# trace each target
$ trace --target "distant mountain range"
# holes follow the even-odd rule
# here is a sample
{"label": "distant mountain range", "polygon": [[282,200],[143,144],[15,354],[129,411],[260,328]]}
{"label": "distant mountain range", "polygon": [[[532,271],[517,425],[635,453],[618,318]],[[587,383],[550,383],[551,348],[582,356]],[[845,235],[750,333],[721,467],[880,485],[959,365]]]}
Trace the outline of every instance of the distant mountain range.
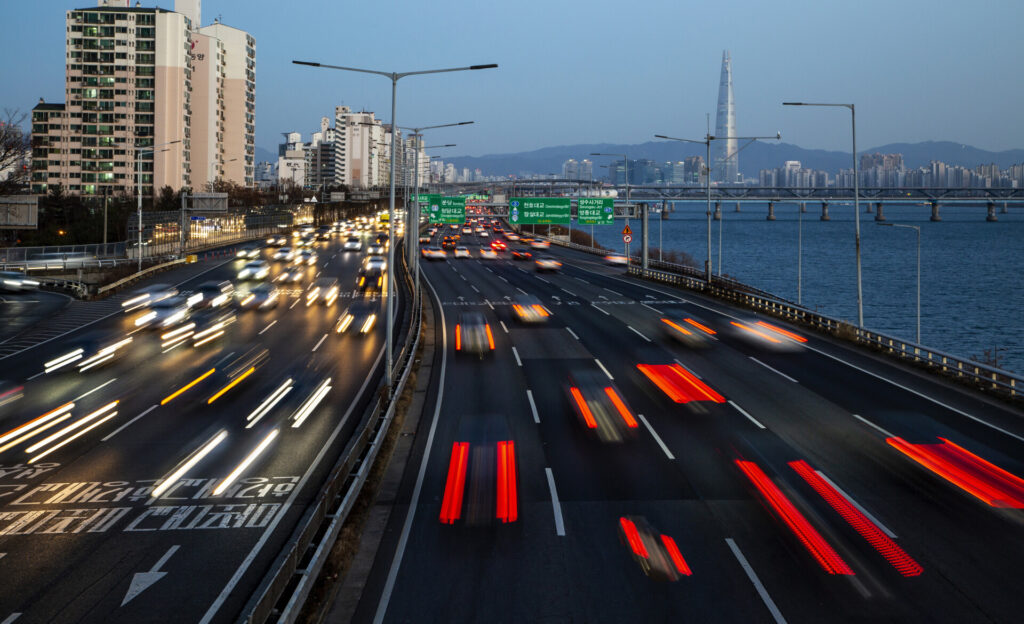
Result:
{"label": "distant mountain range", "polygon": [[[704,145],[665,141],[652,141],[634,145],[612,144],[589,144],[549,147],[526,152],[480,156],[462,156],[443,159],[458,168],[480,169],[484,175],[524,175],[560,173],[563,162],[571,158],[578,160],[589,158],[595,163],[594,178],[601,179],[608,175],[598,166],[618,159],[614,157],[589,156],[591,152],[626,153],[632,159],[650,159],[657,162],[678,161],[690,156],[705,155]],[[858,153],[901,153],[908,168],[924,166],[933,160],[972,168],[984,164],[994,163],[1003,168],[1024,162],[1024,149],[992,152],[962,144],[943,141],[929,141],[918,143],[896,143],[869,148]],[[759,170],[781,167],[786,160],[800,160],[802,167],[832,172],[853,167],[851,156],[848,152],[806,149],[792,144],[758,141],[743,150],[739,156],[740,171],[747,177],[757,177]]]}

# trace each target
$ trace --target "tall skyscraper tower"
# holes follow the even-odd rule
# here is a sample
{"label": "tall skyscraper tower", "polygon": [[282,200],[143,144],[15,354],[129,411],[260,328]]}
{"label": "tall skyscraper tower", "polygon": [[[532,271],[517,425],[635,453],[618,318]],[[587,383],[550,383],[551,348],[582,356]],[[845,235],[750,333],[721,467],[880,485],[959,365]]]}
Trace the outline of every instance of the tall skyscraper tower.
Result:
{"label": "tall skyscraper tower", "polygon": [[[720,81],[715,132],[715,137],[736,137],[735,107],[732,78],[731,57],[727,49],[723,54]],[[737,142],[734,138],[727,140],[718,140],[713,143],[712,168],[712,180],[732,184],[738,182],[738,163]]]}

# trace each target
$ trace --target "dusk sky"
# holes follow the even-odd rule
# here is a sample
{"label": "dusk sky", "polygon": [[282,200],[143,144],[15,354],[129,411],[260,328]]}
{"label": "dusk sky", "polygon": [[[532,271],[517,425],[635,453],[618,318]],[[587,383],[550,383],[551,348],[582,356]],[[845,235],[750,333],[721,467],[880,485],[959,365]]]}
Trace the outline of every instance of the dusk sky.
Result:
{"label": "dusk sky", "polygon": [[[497,70],[405,78],[398,83],[398,124],[419,126],[474,120],[475,126],[439,130],[427,135],[427,143],[458,143],[451,156],[514,152],[577,143],[642,143],[659,133],[698,139],[705,131],[705,112],[714,115],[722,50],[732,53],[738,130],[741,135],[782,133],[784,142],[808,147],[849,151],[849,114],[841,110],[783,108],[781,101],[855,102],[858,114],[858,147],[864,149],[887,143],[949,140],[997,151],[1024,147],[1024,81],[1020,80],[1024,3],[1019,0],[871,0],[843,3],[817,0],[692,2],[676,0],[633,2],[542,0],[490,3],[443,0],[428,2],[349,2],[238,0],[203,0],[203,26],[219,15],[224,23],[250,32],[257,39],[257,146],[274,151],[284,131],[301,131],[305,140],[337,103],[372,112],[390,121],[390,83],[386,78],[292,65],[294,59],[398,72],[498,62]],[[95,6],[95,0],[3,1],[3,16],[8,27],[0,43],[4,63],[0,109],[30,110],[39,99],[64,102],[64,10]],[[173,0],[162,0],[156,5],[173,9]]]}

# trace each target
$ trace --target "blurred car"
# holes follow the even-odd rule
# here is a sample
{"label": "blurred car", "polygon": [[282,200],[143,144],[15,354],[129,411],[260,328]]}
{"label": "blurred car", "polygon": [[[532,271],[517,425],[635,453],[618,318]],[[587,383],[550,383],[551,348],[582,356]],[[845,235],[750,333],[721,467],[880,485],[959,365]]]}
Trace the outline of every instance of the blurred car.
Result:
{"label": "blurred car", "polygon": [[105,366],[123,356],[127,352],[127,348],[133,341],[132,336],[116,336],[104,331],[92,331],[81,335],[67,343],[63,354],[44,363],[44,373],[49,374],[59,371],[66,371],[75,370],[82,373]]}
{"label": "blurred car", "polygon": [[317,239],[315,234],[304,234],[296,241],[296,245],[300,247],[309,247],[314,245]]}
{"label": "blurred car", "polygon": [[722,324],[723,333],[734,339],[741,340],[751,346],[768,351],[791,352],[801,350],[803,344],[807,342],[807,338],[781,326],[778,322],[769,322],[753,317],[743,319],[731,320],[726,324]]}
{"label": "blurred car", "polygon": [[550,246],[550,242],[545,240],[531,240],[530,245],[533,249],[542,250],[548,249]]}
{"label": "blurred car", "polygon": [[710,346],[713,337],[717,332],[703,319],[687,316],[679,316],[668,318],[659,319],[667,336],[690,348],[701,348]]}
{"label": "blurred car", "polygon": [[491,248],[496,251],[503,251],[507,250],[507,244],[500,240],[495,240],[490,243]]}
{"label": "blurred car", "polygon": [[638,429],[638,421],[615,386],[602,371],[581,368],[572,371],[569,376],[566,392],[571,406],[581,424],[603,442],[620,442],[635,435]]}
{"label": "blurred car", "polygon": [[128,312],[147,307],[155,302],[178,295],[177,287],[165,284],[154,284],[149,286],[133,291],[121,305]]}
{"label": "blurred car", "polygon": [[385,270],[378,268],[365,268],[360,270],[357,280],[357,287],[364,292],[378,292],[383,291],[385,275]]}
{"label": "blurred car", "polygon": [[513,232],[507,232],[509,233],[505,233],[505,238],[510,241],[519,241],[520,239],[519,235]]}
{"label": "blurred car", "polygon": [[269,274],[269,264],[262,260],[257,260],[246,263],[238,273],[236,277],[240,280],[264,280]]}
{"label": "blurred car", "polygon": [[293,258],[295,253],[291,247],[281,247],[275,251],[272,255],[272,260],[277,261],[289,261]]}
{"label": "blurred car", "polygon": [[313,266],[318,260],[318,256],[316,252],[310,249],[302,249],[294,258],[293,262],[298,265]]}
{"label": "blurred car", "polygon": [[374,242],[369,245],[367,249],[368,254],[373,255],[380,255],[384,254],[385,250],[384,246],[380,243]]}
{"label": "blurred car", "polygon": [[240,309],[251,309],[264,310],[273,308],[277,306],[279,302],[280,290],[275,286],[268,283],[261,283],[253,288],[239,300],[238,305]]}
{"label": "blurred car", "polygon": [[306,305],[310,306],[322,301],[327,306],[332,305],[338,297],[340,293],[340,286],[337,278],[333,277],[325,277],[315,280],[309,289],[306,294]]}
{"label": "blurred car", "polygon": [[535,240],[533,237],[527,236],[522,236],[522,235],[519,237],[519,241],[524,244],[530,244]]}
{"label": "blurred car", "polygon": [[235,312],[227,310],[206,309],[191,315],[188,322],[166,332],[161,335],[161,346],[166,351],[188,343],[197,348],[210,344],[226,335],[226,328],[236,320]]}
{"label": "blurred car", "polygon": [[621,253],[612,252],[604,256],[604,260],[606,264],[613,265],[628,265],[628,260],[627,256]]}
{"label": "blurred car", "polygon": [[276,282],[285,283],[300,283],[305,275],[305,269],[303,266],[295,265],[287,268],[282,271],[275,280]]}
{"label": "blurred car", "polygon": [[532,259],[532,253],[528,251],[520,249],[515,249],[511,251],[511,256],[513,260],[517,260],[524,261]]}
{"label": "blurred car", "polygon": [[546,322],[552,313],[543,305],[538,297],[530,295],[517,295],[513,300],[512,310],[516,320],[525,323],[541,323]]}
{"label": "blurred car", "polygon": [[489,232],[486,229],[480,228],[476,235],[481,238],[489,238],[490,236]]}
{"label": "blurred car", "polygon": [[423,258],[431,260],[445,260],[447,257],[447,252],[443,249],[439,247],[429,247],[424,249],[423,250]]}
{"label": "blurred car", "polygon": [[468,227],[464,227],[461,229],[461,233],[467,235],[471,235],[473,232],[472,228]]}
{"label": "blurred car", "polygon": [[35,290],[39,287],[40,282],[30,278],[24,273],[13,271],[0,271],[0,291],[13,292],[18,292]]}
{"label": "blurred car", "polygon": [[344,251],[362,251],[362,242],[360,238],[356,236],[350,236],[346,241],[343,246]]}
{"label": "blurred car", "polygon": [[197,309],[208,308],[215,308],[227,305],[233,298],[235,289],[233,284],[229,281],[207,281],[202,283],[197,287],[196,294],[200,295],[199,300],[192,306]]}
{"label": "blurred car", "polygon": [[479,254],[481,259],[490,260],[495,260],[499,257],[496,251],[489,247],[483,246],[479,248]]}
{"label": "blurred car", "polygon": [[240,248],[236,251],[236,258],[241,259],[254,259],[260,257],[261,247],[254,245],[247,245]]}
{"label": "blurred car", "polygon": [[421,245],[425,244],[429,244],[431,241],[431,236],[429,235],[423,235],[419,237],[419,242]]}
{"label": "blurred car", "polygon": [[456,246],[454,250],[454,258],[470,258],[471,254],[468,247],[462,246]]}
{"label": "blurred car", "polygon": [[619,518],[618,527],[620,541],[630,549],[632,558],[639,564],[643,573],[654,581],[669,582],[677,581],[680,576],[690,576],[692,572],[682,555],[674,539],[655,530],[643,516],[624,516]]}
{"label": "blurred car", "polygon": [[331,226],[322,226],[317,229],[315,236],[316,236],[316,240],[325,241],[330,239],[331,230]]}
{"label": "blurred car", "polygon": [[389,235],[383,232],[376,235],[375,241],[386,247],[389,239]]}
{"label": "blurred car", "polygon": [[552,271],[550,272],[558,271],[562,265],[560,261],[550,256],[538,256],[535,260],[535,267],[537,272]]}
{"label": "blurred car", "polygon": [[460,416],[451,450],[448,471],[441,500],[439,519],[442,524],[472,527],[515,523],[518,519],[518,473],[516,463],[515,444],[505,415],[494,413],[470,413]]}
{"label": "blurred car", "polygon": [[279,247],[283,246],[287,244],[287,238],[283,235],[273,235],[268,238],[266,242],[268,246],[275,247]]}
{"label": "blurred car", "polygon": [[446,236],[442,239],[441,246],[442,249],[456,249],[456,240],[451,236]]}
{"label": "blurred car", "polygon": [[133,321],[136,327],[145,327],[159,329],[165,329],[183,322],[188,319],[190,312],[188,303],[186,298],[181,296],[176,296],[159,300],[150,305],[147,310]]}
{"label": "blurred car", "polygon": [[336,333],[345,333],[350,329],[355,333],[362,335],[369,333],[372,329],[375,323],[378,312],[378,308],[375,304],[365,300],[357,299],[351,303],[344,313],[339,318],[335,328]]}
{"label": "blurred car", "polygon": [[455,348],[456,352],[473,353],[481,356],[494,350],[495,345],[492,331],[482,312],[465,312],[460,314],[455,330]]}

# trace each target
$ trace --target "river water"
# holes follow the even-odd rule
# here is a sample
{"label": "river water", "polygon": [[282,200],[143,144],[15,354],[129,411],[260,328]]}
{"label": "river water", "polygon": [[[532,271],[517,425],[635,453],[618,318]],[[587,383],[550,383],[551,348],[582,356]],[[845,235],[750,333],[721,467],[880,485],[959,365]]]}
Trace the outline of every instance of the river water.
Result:
{"label": "river water", "polygon": [[[1005,215],[997,208],[998,222],[986,222],[984,206],[941,206],[941,222],[931,222],[929,205],[885,205],[886,222],[913,225],[921,227],[921,343],[928,347],[990,363],[1024,374],[1024,291],[1020,286],[1024,257],[1024,211],[1013,207]],[[829,203],[830,221],[820,221],[820,202],[809,202],[800,222],[797,203],[775,203],[776,221],[767,221],[767,203],[744,203],[737,214],[734,202],[722,204],[722,273],[796,303],[798,296],[798,234],[802,228],[802,304],[821,313],[856,323],[855,223],[852,204]],[[914,229],[878,226],[862,202],[861,226],[864,326],[913,342],[916,333],[917,245]],[[704,202],[679,202],[660,224],[656,214],[650,214],[650,247],[658,247],[659,227],[664,249],[683,251],[694,257],[702,269],[707,253],[707,223]],[[622,250],[621,219],[613,226],[593,227],[598,242],[607,247]],[[712,222],[712,261],[718,274],[719,222]],[[640,223],[633,219],[634,240],[631,253],[639,253]]]}

